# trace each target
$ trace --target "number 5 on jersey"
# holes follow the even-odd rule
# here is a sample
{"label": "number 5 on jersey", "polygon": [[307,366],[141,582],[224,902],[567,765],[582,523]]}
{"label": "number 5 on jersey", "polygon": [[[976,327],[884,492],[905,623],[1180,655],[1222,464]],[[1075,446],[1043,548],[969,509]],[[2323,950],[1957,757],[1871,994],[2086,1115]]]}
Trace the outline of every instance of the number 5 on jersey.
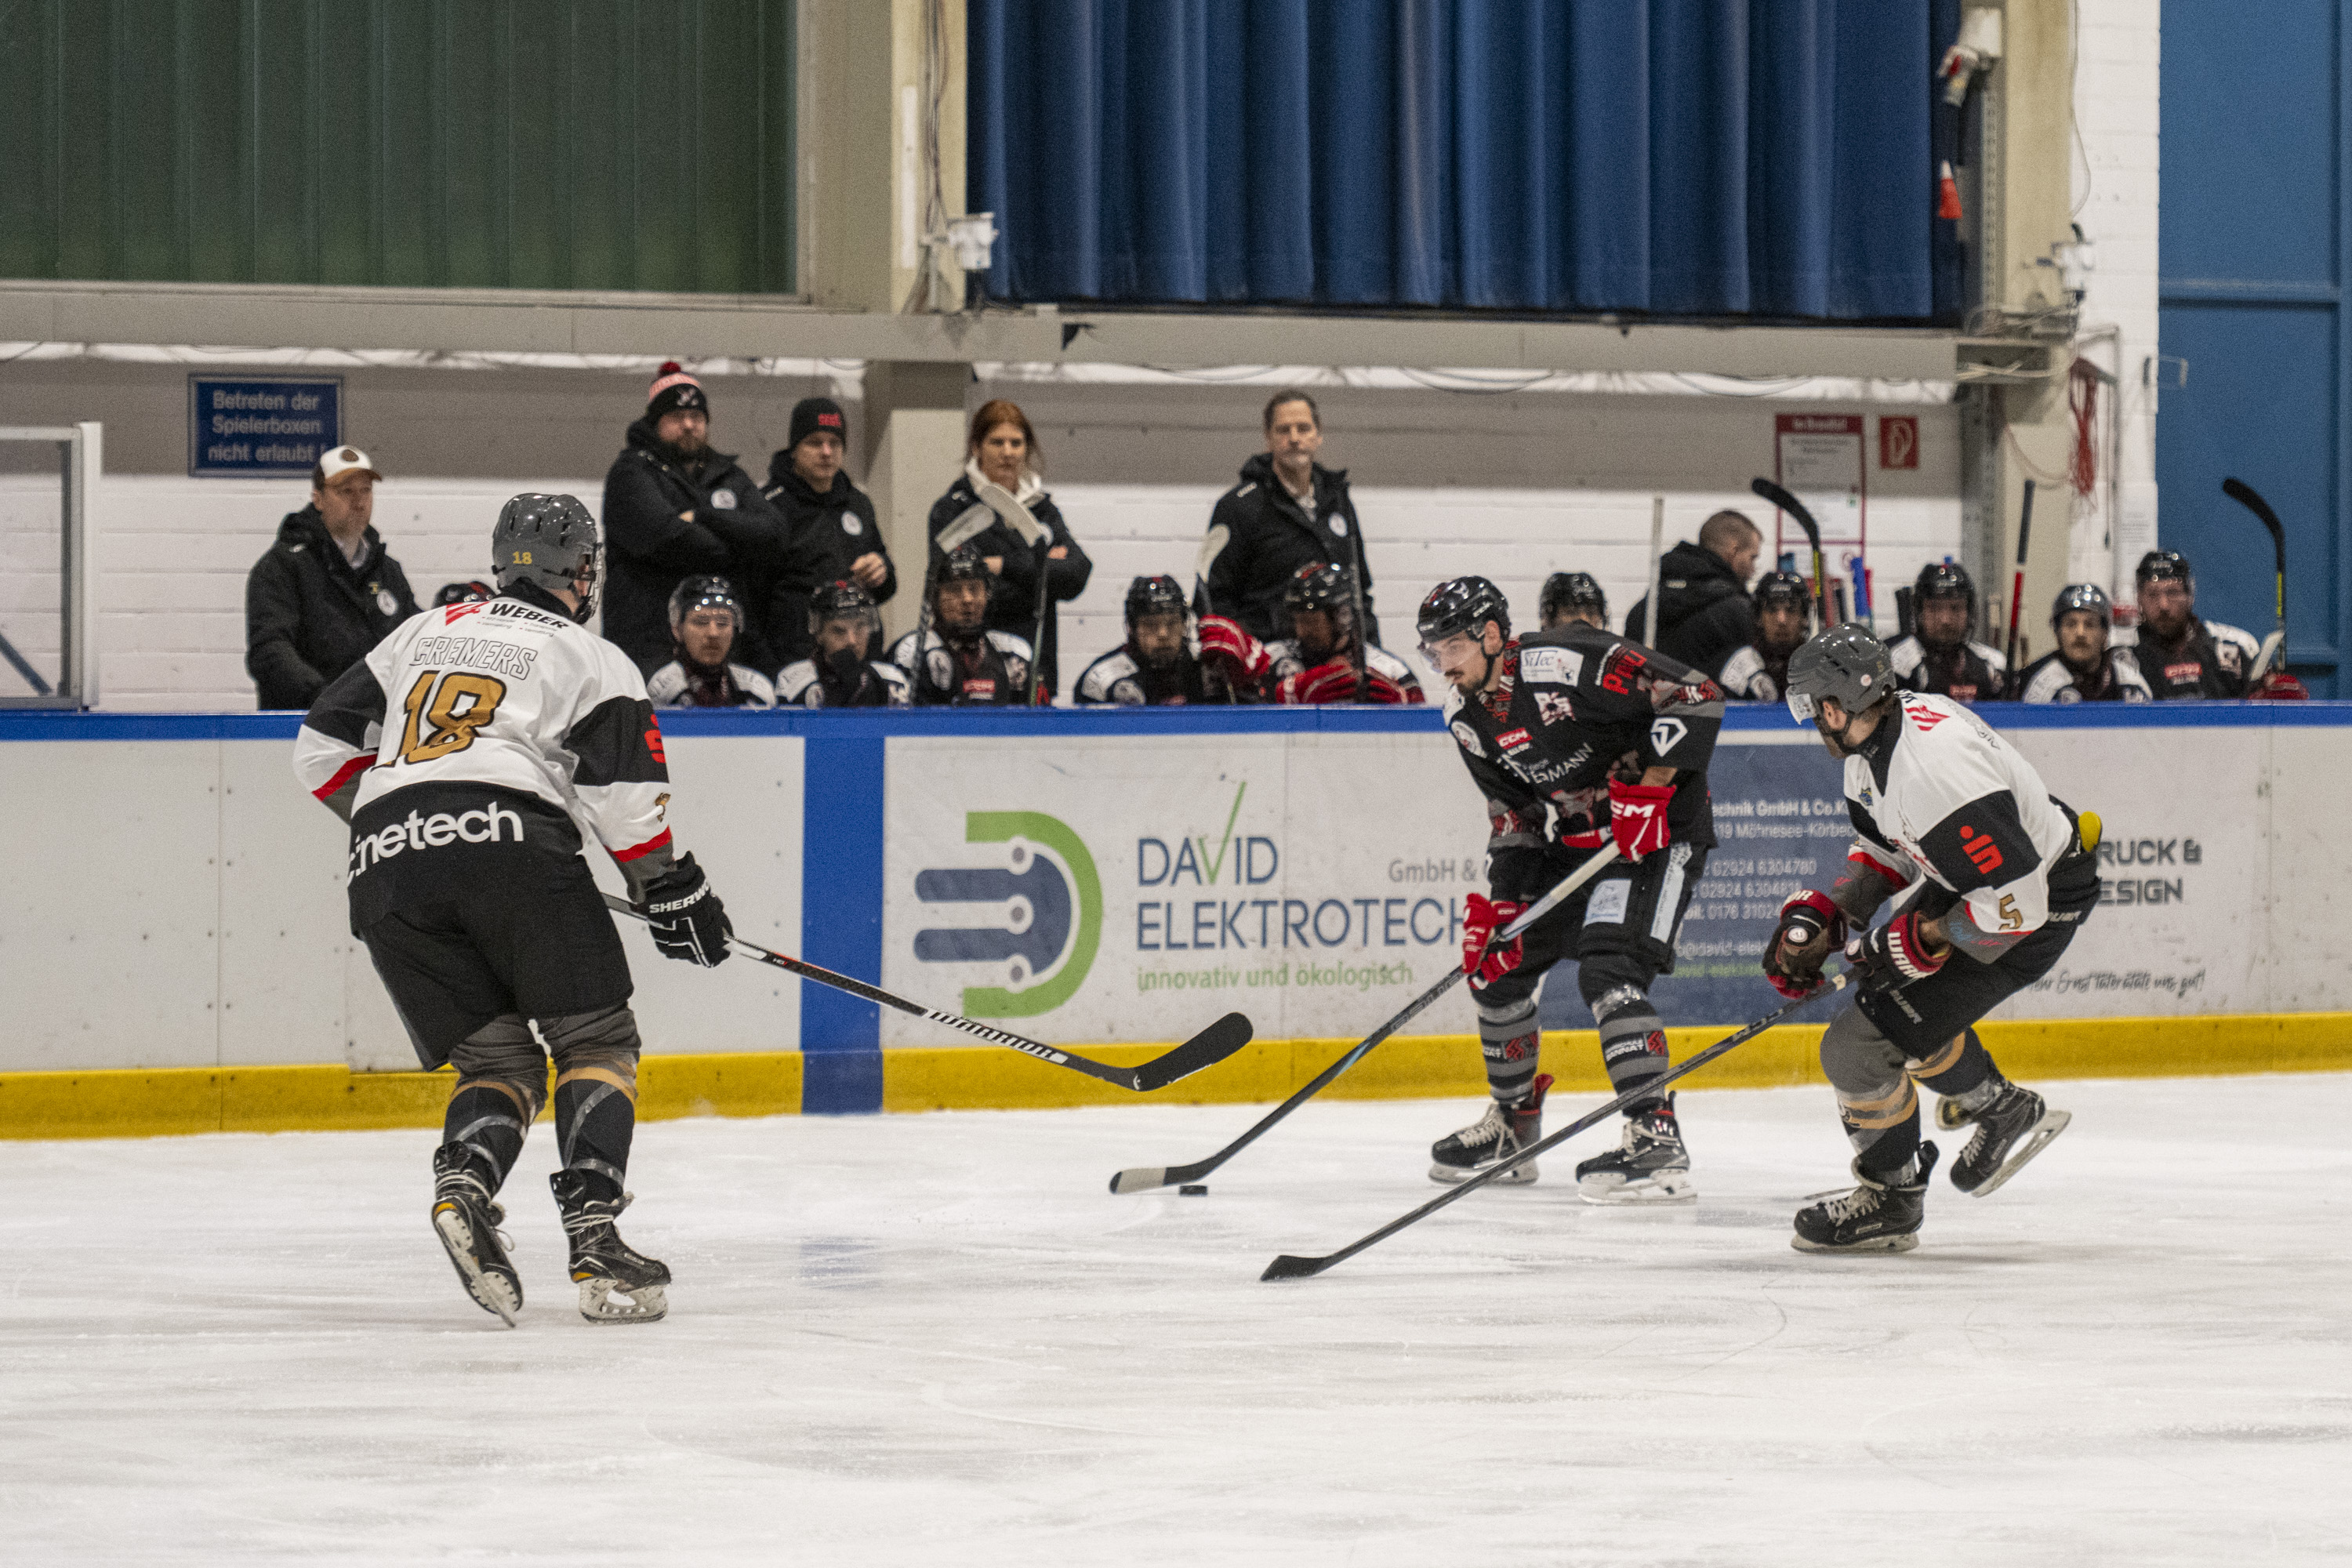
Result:
{"label": "number 5 on jersey", "polygon": [[[463,751],[472,744],[477,731],[490,721],[508,689],[500,680],[486,676],[456,671],[446,673],[429,669],[421,673],[402,703],[405,717],[398,762],[421,764]],[[429,732],[420,739],[420,726],[429,726]]]}

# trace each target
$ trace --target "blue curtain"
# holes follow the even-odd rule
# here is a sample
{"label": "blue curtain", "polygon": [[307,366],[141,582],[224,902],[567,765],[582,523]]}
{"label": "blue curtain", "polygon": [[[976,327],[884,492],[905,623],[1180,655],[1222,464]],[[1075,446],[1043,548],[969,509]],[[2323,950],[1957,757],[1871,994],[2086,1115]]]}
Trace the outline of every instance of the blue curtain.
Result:
{"label": "blue curtain", "polygon": [[1934,220],[1936,157],[1952,133],[1931,121],[1933,58],[1957,25],[1957,0],[971,0],[968,202],[998,214],[1001,238],[987,287],[1000,300],[1646,311],[1687,316],[1920,320],[1948,317],[1957,306],[1956,226]]}

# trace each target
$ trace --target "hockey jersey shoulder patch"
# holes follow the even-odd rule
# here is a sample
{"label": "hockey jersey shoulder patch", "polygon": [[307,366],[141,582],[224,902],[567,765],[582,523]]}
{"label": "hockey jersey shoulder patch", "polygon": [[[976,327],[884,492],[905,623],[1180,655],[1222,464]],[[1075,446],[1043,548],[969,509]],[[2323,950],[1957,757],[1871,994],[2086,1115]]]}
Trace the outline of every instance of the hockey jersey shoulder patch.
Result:
{"label": "hockey jersey shoulder patch", "polygon": [[1564,647],[1536,646],[1522,647],[1519,663],[1520,679],[1528,684],[1548,684],[1574,687],[1581,679],[1585,657],[1581,651]]}

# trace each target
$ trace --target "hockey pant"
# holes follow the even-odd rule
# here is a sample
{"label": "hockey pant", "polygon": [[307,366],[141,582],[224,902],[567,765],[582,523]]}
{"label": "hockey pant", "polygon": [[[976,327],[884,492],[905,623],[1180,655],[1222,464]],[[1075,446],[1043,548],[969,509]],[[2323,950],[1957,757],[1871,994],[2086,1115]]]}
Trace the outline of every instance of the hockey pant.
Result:
{"label": "hockey pant", "polygon": [[[1708,852],[1702,847],[1676,842],[1633,865],[1618,864],[1523,933],[1523,960],[1512,971],[1474,993],[1490,1091],[1498,1103],[1510,1106],[1526,1099],[1537,1073],[1539,1039],[1538,994],[1545,973],[1560,962],[1575,962],[1579,989],[1599,1028],[1603,1066],[1617,1093],[1638,1089],[1668,1070],[1664,1025],[1645,994],[1657,974],[1672,972],[1675,938]],[[1660,1101],[1661,1096],[1637,1097],[1629,1111]],[[1549,868],[1553,876],[1566,876],[1573,862],[1561,861]]]}

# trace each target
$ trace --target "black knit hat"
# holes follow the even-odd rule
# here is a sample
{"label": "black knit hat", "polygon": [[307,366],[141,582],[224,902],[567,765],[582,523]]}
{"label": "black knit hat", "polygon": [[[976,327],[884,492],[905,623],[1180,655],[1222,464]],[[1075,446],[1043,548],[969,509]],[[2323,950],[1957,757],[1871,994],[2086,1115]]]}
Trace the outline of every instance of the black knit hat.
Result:
{"label": "black knit hat", "polygon": [[680,409],[698,409],[708,414],[709,403],[703,387],[692,374],[685,371],[677,361],[665,361],[650,386],[646,414],[649,418],[657,419],[666,413]]}
{"label": "black knit hat", "polygon": [[846,443],[845,417],[839,404],[829,397],[813,396],[799,400],[792,413],[786,447],[788,450],[795,447],[810,435],[828,431]]}

